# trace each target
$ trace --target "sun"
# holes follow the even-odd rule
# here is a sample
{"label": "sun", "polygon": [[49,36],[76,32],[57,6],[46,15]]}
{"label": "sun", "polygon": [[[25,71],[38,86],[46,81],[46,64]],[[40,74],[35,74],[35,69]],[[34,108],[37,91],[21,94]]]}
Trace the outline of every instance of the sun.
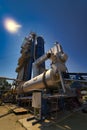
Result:
{"label": "sun", "polygon": [[19,28],[23,27],[14,20],[10,18],[6,18],[4,21],[4,26],[6,30],[12,33],[14,33],[18,32]]}

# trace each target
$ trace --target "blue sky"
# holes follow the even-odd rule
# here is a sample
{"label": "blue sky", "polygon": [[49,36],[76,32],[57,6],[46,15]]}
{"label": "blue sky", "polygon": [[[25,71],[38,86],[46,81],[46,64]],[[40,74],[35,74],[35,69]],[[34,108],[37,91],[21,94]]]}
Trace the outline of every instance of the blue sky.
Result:
{"label": "blue sky", "polygon": [[[4,76],[16,78],[16,74],[15,70],[17,66],[18,59],[20,55],[20,48],[23,40],[25,36],[27,36],[31,31],[36,32],[38,36],[39,35],[43,36],[43,37],[45,41],[45,47],[46,51],[53,47],[54,44],[57,40],[63,46],[64,50],[68,55],[67,67],[70,73],[71,72],[87,72],[87,0],[6,0],[0,0],[0,76]],[[4,28],[3,21],[6,18],[11,18],[13,19],[22,26],[17,33],[13,33],[15,34],[9,32]]]}

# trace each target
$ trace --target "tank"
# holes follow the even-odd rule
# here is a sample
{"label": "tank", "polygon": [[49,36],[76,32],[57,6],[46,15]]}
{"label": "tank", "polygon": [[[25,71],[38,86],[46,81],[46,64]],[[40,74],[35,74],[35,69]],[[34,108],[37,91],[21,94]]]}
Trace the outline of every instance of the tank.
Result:
{"label": "tank", "polygon": [[51,68],[50,70],[46,71],[43,73],[39,75],[34,78],[33,78],[30,80],[24,83],[21,87],[21,91],[24,92],[28,92],[32,90],[39,89],[49,88],[53,88],[58,87],[58,82],[60,82],[60,78],[58,74],[56,75],[52,69]]}

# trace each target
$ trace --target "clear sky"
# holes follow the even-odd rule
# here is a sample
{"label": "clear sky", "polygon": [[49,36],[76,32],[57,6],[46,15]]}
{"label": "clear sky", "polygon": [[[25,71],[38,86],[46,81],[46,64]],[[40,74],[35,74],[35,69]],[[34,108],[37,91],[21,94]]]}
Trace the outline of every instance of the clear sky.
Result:
{"label": "clear sky", "polygon": [[[45,47],[46,51],[50,49],[56,41],[60,42],[60,43],[63,47],[65,52],[67,53],[69,57],[67,63],[67,65],[69,72],[87,72],[87,0],[0,0],[0,76],[4,76],[16,78],[16,74],[15,70],[17,66],[18,59],[20,55],[20,48],[23,40],[25,36],[27,36],[31,31],[35,32],[39,35],[43,36],[45,40]],[[4,21],[7,17],[8,18],[15,20],[18,25],[20,25],[20,27],[17,32],[13,33],[9,32],[4,26]]]}

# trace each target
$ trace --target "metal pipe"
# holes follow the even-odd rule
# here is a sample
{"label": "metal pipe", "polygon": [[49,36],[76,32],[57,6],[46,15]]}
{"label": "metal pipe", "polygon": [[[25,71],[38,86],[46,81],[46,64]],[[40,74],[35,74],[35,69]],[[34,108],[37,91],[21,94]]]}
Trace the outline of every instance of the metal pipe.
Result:
{"label": "metal pipe", "polygon": [[51,54],[49,53],[47,53],[45,54],[36,60],[33,64],[33,77],[35,77],[39,75],[39,69],[41,64],[51,56]]}
{"label": "metal pipe", "polygon": [[0,79],[12,80],[19,82],[24,82],[22,80],[18,79],[11,78],[5,77],[1,77],[0,75]]}
{"label": "metal pipe", "polygon": [[51,68],[50,70],[49,70],[44,73],[40,74],[41,75],[34,77],[36,78],[32,78],[32,79],[28,81],[23,84],[21,89],[22,89],[23,92],[28,92],[35,89],[40,89],[49,88],[58,87],[58,83],[60,80],[60,78],[58,74],[57,76]]}
{"label": "metal pipe", "polygon": [[36,60],[33,64],[38,65],[39,65],[45,61],[49,58],[50,58],[51,54],[49,53],[47,53],[45,54]]}

